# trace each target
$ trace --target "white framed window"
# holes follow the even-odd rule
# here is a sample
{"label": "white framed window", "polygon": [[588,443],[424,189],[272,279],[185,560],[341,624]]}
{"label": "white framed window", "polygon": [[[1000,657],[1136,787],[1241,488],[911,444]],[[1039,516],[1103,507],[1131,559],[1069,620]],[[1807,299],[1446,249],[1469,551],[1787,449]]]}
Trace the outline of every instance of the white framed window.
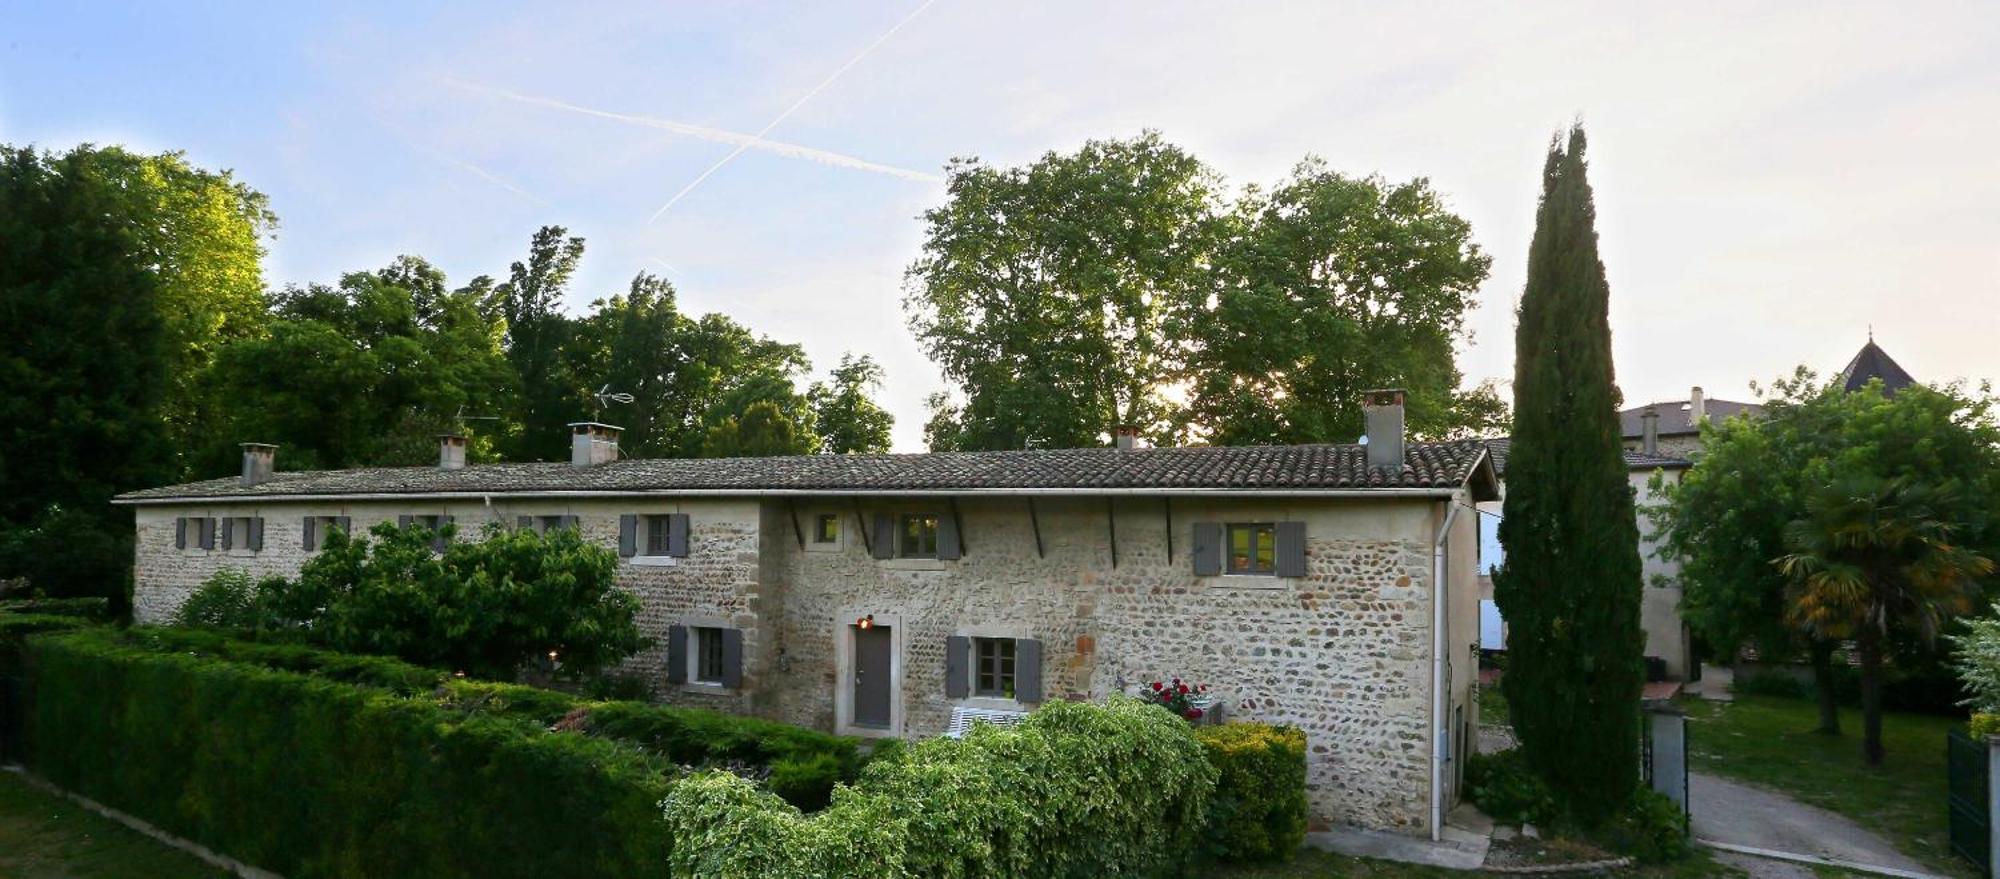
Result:
{"label": "white framed window", "polygon": [[972,696],[984,698],[1014,699],[1016,695],[1016,638],[973,638],[973,669]]}

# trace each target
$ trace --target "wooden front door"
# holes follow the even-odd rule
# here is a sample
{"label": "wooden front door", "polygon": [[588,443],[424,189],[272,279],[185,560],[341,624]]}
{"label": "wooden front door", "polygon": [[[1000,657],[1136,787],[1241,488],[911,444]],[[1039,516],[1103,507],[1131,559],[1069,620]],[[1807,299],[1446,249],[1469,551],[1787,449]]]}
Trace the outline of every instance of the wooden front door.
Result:
{"label": "wooden front door", "polygon": [[892,690],[891,685],[892,640],[890,627],[875,625],[868,628],[852,627],[854,642],[853,707],[853,722],[855,726],[884,729],[891,727]]}

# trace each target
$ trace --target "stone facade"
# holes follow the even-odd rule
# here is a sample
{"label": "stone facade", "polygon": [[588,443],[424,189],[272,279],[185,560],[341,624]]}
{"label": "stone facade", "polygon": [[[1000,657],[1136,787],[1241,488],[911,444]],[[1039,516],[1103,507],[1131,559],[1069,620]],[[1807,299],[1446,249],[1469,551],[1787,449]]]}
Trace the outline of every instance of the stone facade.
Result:
{"label": "stone facade", "polygon": [[[649,498],[463,503],[373,501],[331,504],[273,501],[255,505],[138,506],[135,610],[140,621],[163,621],[207,577],[224,566],[291,575],[303,560],[302,517],[347,514],[357,530],[407,514],[452,514],[462,532],[525,515],[576,515],[585,539],[616,547],[620,514],[687,513],[692,525],[687,558],[626,560],[619,581],[642,599],[641,625],[660,644],[630,662],[663,701],[741,711],[848,734],[883,734],[852,725],[853,626],[865,616],[892,634],[892,719],[887,734],[922,738],[945,731],[955,706],[1030,709],[1011,700],[946,697],[945,644],[951,636],[1022,638],[1041,641],[1044,698],[1099,699],[1174,675],[1209,684],[1228,717],[1297,725],[1308,733],[1309,796],[1316,820],[1415,833],[1431,829],[1433,676],[1445,683],[1442,789],[1447,809],[1456,799],[1465,742],[1476,740],[1476,518],[1464,496],[1445,548],[1444,663],[1434,663],[1435,542],[1447,505],[1442,498],[1041,498],[1024,498]],[[1307,567],[1304,577],[1195,576],[1190,556],[1195,522],[1305,522]],[[743,683],[739,690],[665,683],[665,631],[674,624],[726,626],[744,631]],[[959,523],[964,555],[958,560],[874,558],[865,533],[879,513],[932,513]],[[174,549],[175,516],[264,516],[264,549],[256,554]],[[826,545],[810,539],[820,515],[836,516],[839,537]]]}

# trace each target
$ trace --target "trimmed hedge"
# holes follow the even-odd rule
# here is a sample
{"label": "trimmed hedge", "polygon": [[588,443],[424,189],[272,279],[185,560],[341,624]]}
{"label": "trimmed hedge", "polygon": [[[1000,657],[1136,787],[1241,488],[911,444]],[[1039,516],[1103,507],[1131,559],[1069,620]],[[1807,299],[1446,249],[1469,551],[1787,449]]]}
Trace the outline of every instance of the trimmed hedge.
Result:
{"label": "trimmed hedge", "polygon": [[108,621],[111,617],[108,597],[72,597],[68,598],[31,598],[0,601],[0,613],[72,617],[95,621]]}
{"label": "trimmed hedge", "polygon": [[1306,792],[1306,737],[1300,729],[1252,723],[1230,723],[1196,728],[1195,736],[1219,774],[1216,789],[1209,803],[1205,847],[1209,857],[1224,862],[1268,862],[1288,859],[1305,839],[1309,814]]}
{"label": "trimmed hedge", "polygon": [[1067,877],[1153,875],[1186,867],[1195,856],[1216,774],[1187,724],[1177,717],[1131,699],[1116,698],[1107,706],[1060,702],[1045,705],[1011,730],[979,724],[963,739],[929,739],[867,766],[859,784],[835,791],[830,808],[810,817],[735,777],[707,772],[674,786],[663,806],[676,845],[672,858],[676,874],[727,877],[800,876],[941,877],[982,876]]}
{"label": "trimmed hedge", "polygon": [[523,720],[545,728],[569,718],[577,730],[592,736],[625,742],[678,765],[698,768],[719,762],[771,769],[771,789],[801,809],[824,808],[836,783],[855,781],[862,763],[856,740],[753,717],[632,702],[597,702],[574,694],[522,685],[463,679],[387,657],[355,656],[302,645],[236,640],[217,632],[190,629],[137,627],[123,634],[123,641],[154,651],[178,652],[288,671],[425,699],[462,714],[472,713]]}
{"label": "trimmed hedge", "polygon": [[672,767],[628,744],[588,736],[553,734],[525,719],[454,711],[436,703],[295,673],[182,653],[156,652],[95,631],[32,636],[26,644],[29,686],[26,740],[29,765],[56,783],[258,866],[299,877],[398,876],[663,876],[670,846],[656,807],[670,786]]}

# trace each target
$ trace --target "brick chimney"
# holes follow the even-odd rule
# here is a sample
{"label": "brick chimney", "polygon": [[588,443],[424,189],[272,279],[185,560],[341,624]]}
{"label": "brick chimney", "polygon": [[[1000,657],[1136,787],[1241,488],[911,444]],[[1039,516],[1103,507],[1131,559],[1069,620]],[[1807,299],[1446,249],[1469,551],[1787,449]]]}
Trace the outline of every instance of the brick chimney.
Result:
{"label": "brick chimney", "polygon": [[619,455],[618,442],[622,427],[596,422],[577,422],[568,425],[572,432],[572,466],[587,467],[616,461]]}
{"label": "brick chimney", "polygon": [[1642,412],[1642,451],[1648,455],[1658,455],[1658,432],[1659,414],[1656,406],[1649,403]]}
{"label": "brick chimney", "polygon": [[1405,391],[1401,389],[1363,391],[1363,407],[1367,464],[1374,470],[1401,470],[1405,461]]}
{"label": "brick chimney", "polygon": [[240,484],[245,487],[253,486],[269,481],[274,471],[275,455],[278,446],[270,443],[240,443],[243,452]]}
{"label": "brick chimney", "polygon": [[439,438],[439,453],[438,468],[442,470],[456,470],[466,467],[467,438],[461,435],[451,434],[440,434]]}

